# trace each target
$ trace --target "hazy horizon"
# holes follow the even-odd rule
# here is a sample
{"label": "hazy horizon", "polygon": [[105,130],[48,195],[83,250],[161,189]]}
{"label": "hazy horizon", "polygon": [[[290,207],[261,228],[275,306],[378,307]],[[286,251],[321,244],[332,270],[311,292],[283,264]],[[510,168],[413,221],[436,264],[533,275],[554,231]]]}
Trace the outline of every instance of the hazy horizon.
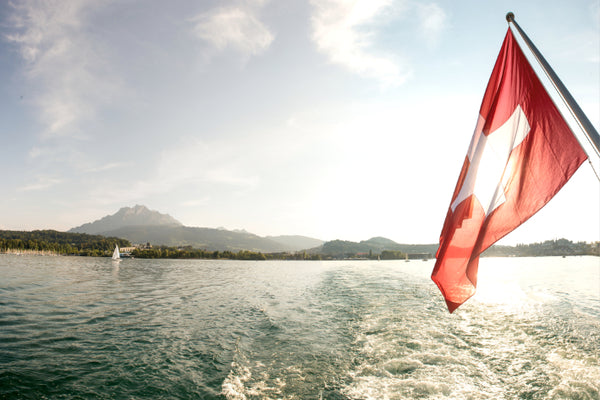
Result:
{"label": "hazy horizon", "polygon": [[[399,242],[391,238],[381,235],[377,235],[355,239],[350,239],[343,237],[326,238],[312,237],[292,233],[277,235],[261,235],[243,228],[229,228],[222,226],[196,226],[188,225],[174,218],[167,212],[163,212],[159,210],[153,210],[143,205],[137,204],[133,206],[124,206],[115,212],[77,225],[64,230],[61,232],[67,232],[73,229],[82,227],[86,225],[95,223],[107,217],[113,216],[123,209],[133,209],[137,207],[143,207],[152,212],[157,212],[164,216],[171,217],[181,224],[181,226],[188,228],[205,228],[210,229],[243,232],[256,235],[265,238],[271,237],[292,236],[305,237],[309,239],[315,239],[324,242],[339,240],[343,241],[358,242],[366,241],[377,238],[382,238],[391,240],[399,244],[414,245],[427,245],[438,244],[438,242]],[[531,242],[505,243],[501,242],[497,244],[503,245],[532,244],[536,242]],[[579,242],[576,240],[564,237],[557,237],[540,241],[566,239],[575,242]],[[51,228],[41,228],[40,230],[48,229],[62,231]],[[126,226],[136,226],[136,224],[132,224],[130,225],[123,225]],[[584,241],[589,243],[594,241]]]}

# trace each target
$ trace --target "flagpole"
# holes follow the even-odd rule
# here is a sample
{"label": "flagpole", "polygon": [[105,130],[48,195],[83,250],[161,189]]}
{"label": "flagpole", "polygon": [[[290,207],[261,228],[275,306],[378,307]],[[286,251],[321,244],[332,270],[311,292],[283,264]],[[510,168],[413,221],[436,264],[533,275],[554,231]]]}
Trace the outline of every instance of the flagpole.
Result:
{"label": "flagpole", "polygon": [[506,14],[506,19],[509,24],[512,23],[535,57],[557,90],[574,117],[577,121],[588,139],[600,157],[600,136],[594,127],[565,86],[545,59],[526,34],[520,27],[516,21],[512,12]]}

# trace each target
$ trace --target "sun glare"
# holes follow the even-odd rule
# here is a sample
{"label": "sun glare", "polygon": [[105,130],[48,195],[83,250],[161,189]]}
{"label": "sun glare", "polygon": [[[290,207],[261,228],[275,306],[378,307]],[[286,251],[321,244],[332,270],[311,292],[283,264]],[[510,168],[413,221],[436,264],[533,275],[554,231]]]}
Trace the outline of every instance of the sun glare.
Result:
{"label": "sun glare", "polygon": [[518,283],[513,278],[517,273],[505,265],[498,264],[503,261],[499,259],[486,258],[479,261],[480,265],[478,273],[477,290],[473,298],[474,299],[484,304],[505,306],[511,308],[519,308],[528,303],[528,296]]}
{"label": "sun glare", "polygon": [[514,282],[501,281],[497,279],[486,279],[491,277],[482,276],[479,274],[477,291],[474,298],[483,303],[504,305],[514,307],[521,305],[527,301],[527,296],[518,284]]}

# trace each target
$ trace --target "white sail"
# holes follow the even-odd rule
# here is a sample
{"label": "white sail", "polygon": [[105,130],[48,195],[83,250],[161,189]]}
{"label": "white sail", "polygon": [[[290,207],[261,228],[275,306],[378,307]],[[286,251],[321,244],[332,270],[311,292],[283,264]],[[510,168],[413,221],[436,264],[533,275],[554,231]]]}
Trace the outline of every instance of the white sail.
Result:
{"label": "white sail", "polygon": [[112,258],[114,260],[120,260],[120,255],[118,245],[116,245],[113,253]]}

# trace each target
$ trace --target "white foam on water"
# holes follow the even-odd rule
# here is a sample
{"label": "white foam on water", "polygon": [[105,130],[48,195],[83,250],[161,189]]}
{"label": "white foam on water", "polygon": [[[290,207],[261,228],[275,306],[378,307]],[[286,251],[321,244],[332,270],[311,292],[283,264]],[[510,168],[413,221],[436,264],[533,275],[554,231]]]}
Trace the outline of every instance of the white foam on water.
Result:
{"label": "white foam on water", "polygon": [[584,359],[571,358],[571,354],[564,354],[554,351],[547,355],[547,361],[555,370],[560,371],[559,377],[559,381],[549,393],[549,398],[569,398],[596,399],[600,398],[600,366],[598,363],[598,354],[590,356]]}
{"label": "white foam on water", "polygon": [[[246,400],[249,398],[258,398],[267,400],[284,398],[282,393],[282,389],[285,385],[284,381],[278,377],[273,378],[262,363],[258,362],[253,366],[243,366],[233,361],[231,370],[227,378],[223,381],[221,394],[225,396],[228,400]],[[290,374],[290,371],[280,371],[281,374],[286,376]],[[252,371],[256,372],[253,375]]]}
{"label": "white foam on water", "polygon": [[[543,297],[541,302],[516,286],[512,286],[512,291],[519,295],[515,302],[474,300],[471,305],[451,315],[433,312],[425,312],[423,308],[408,308],[399,303],[373,302],[371,311],[364,314],[355,342],[359,361],[348,374],[351,379],[342,391],[347,397],[361,399],[391,399],[414,398],[445,399],[509,399],[553,389],[557,393],[577,393],[574,388],[584,393],[596,389],[597,369],[582,373],[584,366],[576,362],[566,365],[557,365],[557,358],[549,364],[543,359],[556,329],[542,310],[557,299],[552,296]],[[563,382],[547,383],[548,379],[555,380],[564,368],[577,372]],[[597,362],[598,357],[592,357],[592,362]]]}
{"label": "white foam on water", "polygon": [[[302,301],[303,312],[298,315],[299,304],[282,302],[266,305],[259,310],[279,328],[266,335],[277,339],[272,342],[247,342],[244,352],[236,355],[229,375],[223,383],[222,394],[231,400],[262,399],[293,399],[344,396],[350,399],[406,399],[417,398],[440,399],[587,398],[598,398],[600,376],[599,353],[586,354],[587,349],[598,350],[598,345],[581,345],[582,337],[597,325],[597,314],[582,311],[570,297],[562,296],[557,290],[505,277],[490,284],[482,284],[482,292],[452,315],[447,313],[436,289],[416,274],[407,279],[400,269],[382,263],[375,266],[364,264],[351,270],[332,274],[334,278],[325,286],[327,297],[315,297],[309,292],[310,302]],[[340,329],[329,329],[336,324],[347,325],[352,334],[347,347],[331,349],[338,340],[321,342],[329,333],[337,335]],[[332,363],[337,356],[348,357],[348,361]],[[314,378],[327,375],[332,379]]]}
{"label": "white foam on water", "polygon": [[397,378],[366,376],[364,377],[356,377],[354,384],[348,387],[344,390],[344,394],[353,399],[377,400],[394,399],[419,398],[427,398],[432,399],[441,398],[445,398],[452,392],[447,384],[426,380],[410,378],[403,379]]}
{"label": "white foam on water", "polygon": [[248,382],[252,376],[249,368],[239,365],[236,361],[232,362],[231,369],[227,377],[222,384],[221,394],[230,400],[246,400],[246,382]]}
{"label": "white foam on water", "polygon": [[264,364],[260,359],[252,359],[253,352],[248,350],[244,351],[239,345],[236,350],[229,374],[222,384],[221,393],[229,400],[243,400],[260,398],[266,400],[272,400],[285,398],[283,394],[282,390],[286,383],[284,378],[288,378],[294,376],[300,376],[303,372],[298,367],[293,365],[283,370],[275,370],[270,366]]}
{"label": "white foam on water", "polygon": [[[415,312],[395,310],[375,305],[376,309],[365,315],[355,342],[358,348],[360,362],[349,374],[351,381],[341,392],[350,398],[373,399],[427,398],[449,398],[457,395],[461,392],[481,398],[482,393],[475,384],[465,379],[471,372],[472,359],[465,363],[465,352],[452,352],[451,349],[460,346],[456,337],[449,336],[437,327],[429,324]],[[455,388],[460,385],[460,392]]]}

